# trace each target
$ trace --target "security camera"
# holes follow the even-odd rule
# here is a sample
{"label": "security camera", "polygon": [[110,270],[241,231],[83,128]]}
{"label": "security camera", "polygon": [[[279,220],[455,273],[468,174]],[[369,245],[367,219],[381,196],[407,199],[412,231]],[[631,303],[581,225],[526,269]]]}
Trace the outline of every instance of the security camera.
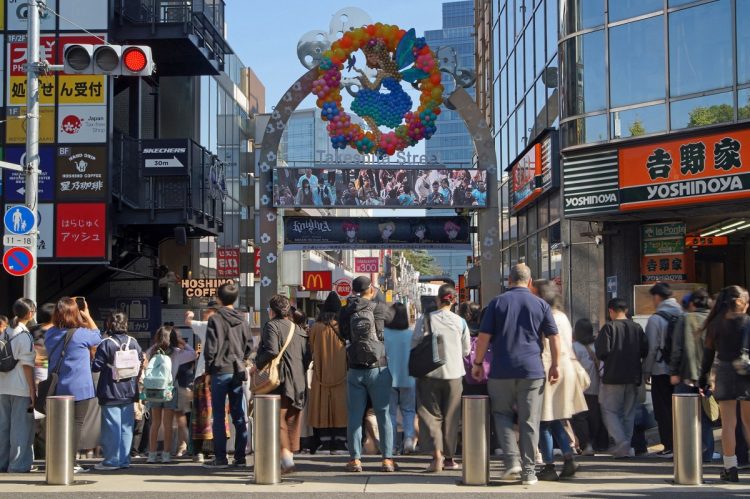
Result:
{"label": "security camera", "polygon": [[603,236],[599,235],[595,235],[597,236],[594,236],[594,244],[598,246],[602,244],[603,240]]}

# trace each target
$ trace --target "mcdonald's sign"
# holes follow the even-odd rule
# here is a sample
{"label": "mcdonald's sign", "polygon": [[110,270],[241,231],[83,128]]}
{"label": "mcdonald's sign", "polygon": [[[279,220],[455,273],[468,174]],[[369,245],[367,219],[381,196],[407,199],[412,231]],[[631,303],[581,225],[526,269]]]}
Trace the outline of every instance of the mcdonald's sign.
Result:
{"label": "mcdonald's sign", "polygon": [[303,271],[303,285],[307,291],[330,291],[332,288],[332,271]]}

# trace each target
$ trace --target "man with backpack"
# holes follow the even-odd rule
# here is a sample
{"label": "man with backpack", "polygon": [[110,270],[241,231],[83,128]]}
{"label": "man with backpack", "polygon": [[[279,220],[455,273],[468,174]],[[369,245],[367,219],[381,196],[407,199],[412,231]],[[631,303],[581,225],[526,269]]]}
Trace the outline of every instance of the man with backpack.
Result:
{"label": "man with backpack", "polygon": [[217,296],[220,307],[208,320],[205,347],[203,351],[206,369],[206,383],[210,383],[213,422],[214,460],[203,465],[208,468],[228,468],[226,453],[225,406],[228,397],[231,417],[236,431],[234,457],[234,466],[246,466],[245,452],[248,438],[244,392],[242,383],[247,380],[247,372],[245,362],[250,356],[252,349],[252,340],[250,330],[241,313],[233,307],[239,295],[239,287],[233,283],[226,283],[218,289]]}
{"label": "man with backpack", "polygon": [[644,363],[643,369],[646,382],[650,379],[653,408],[659,431],[660,439],[665,449],[657,453],[658,457],[673,458],[672,396],[674,388],[670,380],[670,368],[671,352],[675,327],[683,312],[681,305],[672,296],[672,290],[668,283],[659,282],[649,289],[656,311],[649,319],[645,330],[649,345],[649,351]]}
{"label": "man with backpack", "polygon": [[369,396],[378,422],[381,452],[383,457],[381,472],[393,472],[396,468],[393,458],[393,448],[392,425],[389,413],[389,407],[392,379],[386,360],[383,331],[385,322],[390,321],[391,311],[384,303],[375,301],[376,291],[372,286],[370,278],[360,275],[352,283],[353,295],[348,304],[340,313],[339,320],[340,334],[347,344],[348,371],[347,376],[347,440],[351,459],[345,469],[350,472],[361,472],[362,434],[362,424]]}

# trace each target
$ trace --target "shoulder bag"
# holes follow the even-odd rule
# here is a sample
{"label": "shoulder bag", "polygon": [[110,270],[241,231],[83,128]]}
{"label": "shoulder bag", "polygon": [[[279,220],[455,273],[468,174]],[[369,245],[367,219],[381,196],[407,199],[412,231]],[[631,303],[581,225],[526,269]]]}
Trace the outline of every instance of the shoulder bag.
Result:
{"label": "shoulder bag", "polygon": [[291,324],[290,331],[284,344],[278,355],[262,368],[257,370],[251,377],[250,389],[253,394],[266,394],[271,392],[280,386],[279,364],[285,351],[289,345],[294,335],[296,326],[291,320]]}
{"label": "shoulder bag", "polygon": [[63,364],[67,347],[76,330],[75,328],[71,328],[67,332],[61,348],[61,355],[54,369],[49,374],[47,378],[39,383],[37,389],[37,395],[34,406],[35,410],[43,414],[46,414],[46,401],[49,396],[55,396],[59,377],[58,374],[60,369]]}
{"label": "shoulder bag", "polygon": [[410,376],[417,378],[421,378],[445,364],[445,354],[443,340],[442,336],[434,334],[431,327],[431,314],[427,314],[424,318],[425,327],[427,328],[428,334],[422,337],[420,341],[410,352],[408,367]]}

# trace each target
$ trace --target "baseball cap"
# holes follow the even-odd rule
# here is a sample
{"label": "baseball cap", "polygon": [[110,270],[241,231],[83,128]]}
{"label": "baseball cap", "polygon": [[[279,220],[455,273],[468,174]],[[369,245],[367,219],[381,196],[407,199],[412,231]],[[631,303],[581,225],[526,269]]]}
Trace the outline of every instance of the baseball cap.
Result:
{"label": "baseball cap", "polygon": [[366,276],[360,276],[355,278],[352,284],[352,289],[354,293],[362,293],[366,291],[370,288],[371,284],[371,279]]}

